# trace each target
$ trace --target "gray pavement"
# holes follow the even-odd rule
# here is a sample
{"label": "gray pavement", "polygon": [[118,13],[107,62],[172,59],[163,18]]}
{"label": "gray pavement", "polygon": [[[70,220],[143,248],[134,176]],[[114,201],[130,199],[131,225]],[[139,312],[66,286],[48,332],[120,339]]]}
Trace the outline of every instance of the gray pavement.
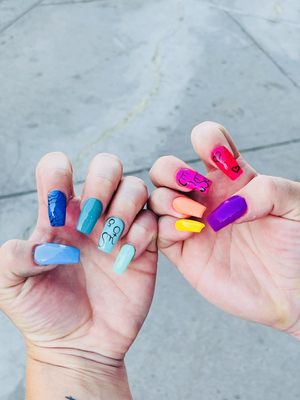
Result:
{"label": "gray pavement", "polygon": [[[42,154],[54,150],[64,150],[73,162],[78,191],[84,178],[89,159],[99,151],[113,152],[123,159],[126,173],[136,173],[147,180],[147,170],[159,155],[175,154],[201,169],[189,143],[189,132],[197,122],[208,119],[220,121],[230,130],[246,157],[259,171],[300,180],[298,164],[300,148],[300,3],[296,0],[244,1],[240,0],[182,1],[103,0],[67,1],[0,0],[0,144],[1,148],[0,207],[0,243],[12,237],[28,237],[35,221],[36,208],[34,166]],[[276,400],[295,400],[300,398],[299,368],[300,348],[298,343],[285,335],[229,316],[211,306],[189,287],[167,260],[161,257],[155,300],[148,319],[128,356],[128,371],[135,399]],[[23,400],[24,350],[20,336],[7,319],[0,315],[0,400]]]}

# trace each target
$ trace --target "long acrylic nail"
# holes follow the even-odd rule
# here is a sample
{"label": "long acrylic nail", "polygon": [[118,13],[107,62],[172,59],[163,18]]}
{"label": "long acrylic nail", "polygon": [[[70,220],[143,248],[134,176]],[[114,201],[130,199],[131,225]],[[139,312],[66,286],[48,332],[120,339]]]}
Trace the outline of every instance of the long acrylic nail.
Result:
{"label": "long acrylic nail", "polygon": [[89,235],[92,231],[97,222],[101,215],[103,208],[102,202],[95,198],[90,198],[85,201],[85,202],[81,211],[77,226],[77,230],[87,235]]}
{"label": "long acrylic nail", "polygon": [[202,223],[197,221],[186,219],[178,219],[175,224],[176,229],[181,231],[185,231],[198,233],[202,231],[204,229],[205,225],[205,224]]}
{"label": "long acrylic nail", "polygon": [[110,217],[106,222],[102,232],[100,236],[98,247],[100,250],[106,253],[111,253],[121,236],[125,227],[123,220],[117,217]]}
{"label": "long acrylic nail", "polygon": [[181,214],[185,214],[187,215],[196,217],[201,218],[206,209],[206,207],[200,203],[193,200],[189,198],[181,196],[182,197],[178,197],[173,200],[173,207],[175,211]]}
{"label": "long acrylic nail", "polygon": [[126,270],[132,261],[135,255],[136,251],[134,246],[129,244],[124,244],[119,252],[114,264],[113,269],[114,272],[119,275],[123,274]]}
{"label": "long acrylic nail", "polygon": [[239,218],[243,216],[247,211],[247,204],[245,199],[241,196],[235,195],[224,202],[209,215],[207,219],[208,222],[212,228],[216,232],[237,220]]}
{"label": "long acrylic nail", "polygon": [[193,190],[198,191],[205,193],[209,191],[210,186],[212,185],[212,181],[200,174],[196,171],[191,169],[186,168],[182,168],[177,172],[176,176],[176,180],[179,185]]}
{"label": "long acrylic nail", "polygon": [[41,266],[53,265],[64,264],[78,264],[80,261],[80,249],[70,246],[54,243],[44,243],[46,244],[39,245],[35,248],[34,253],[34,259],[35,263]]}
{"label": "long acrylic nail", "polygon": [[51,226],[56,227],[60,227],[65,225],[66,213],[66,209],[67,203],[66,196],[62,191],[58,190],[52,190],[48,195],[48,213]]}
{"label": "long acrylic nail", "polygon": [[220,146],[215,148],[212,152],[211,156],[217,167],[232,180],[236,180],[243,172],[242,168],[239,166],[236,160],[231,153],[227,148],[223,146]]}

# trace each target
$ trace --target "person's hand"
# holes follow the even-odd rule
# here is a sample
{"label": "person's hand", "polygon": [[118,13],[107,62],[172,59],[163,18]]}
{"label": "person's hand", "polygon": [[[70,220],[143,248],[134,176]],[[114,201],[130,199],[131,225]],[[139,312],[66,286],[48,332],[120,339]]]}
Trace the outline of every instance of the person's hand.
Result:
{"label": "person's hand", "polygon": [[[215,123],[207,122],[196,126],[192,132],[192,143],[195,150],[206,166],[208,173],[206,177],[213,182],[208,192],[209,183],[201,182],[201,177],[196,177],[193,183],[186,184],[191,177],[184,170],[179,182],[176,176],[180,168],[189,168],[184,162],[172,156],[163,157],[157,160],[150,171],[151,180],[157,188],[152,194],[149,201],[150,208],[160,216],[158,242],[159,248],[175,265],[192,286],[211,302],[234,315],[270,326],[289,333],[300,338],[300,183],[276,177],[258,175],[240,155],[229,135],[223,127]],[[207,225],[201,233],[175,230],[175,223],[178,218],[188,218],[189,215],[200,216],[204,208],[197,204],[175,199],[182,196],[186,196],[203,204],[207,209],[202,220]],[[201,229],[201,224],[184,223],[187,229]],[[233,195],[239,195],[228,202],[215,212],[216,207]],[[220,146],[225,146],[235,158],[229,159]],[[197,192],[188,187],[194,185],[205,192]],[[233,177],[238,179],[232,180],[221,171],[220,167]],[[180,222],[178,228],[186,229]]]}
{"label": "person's hand", "polygon": [[[74,374],[74,382],[83,379],[85,386],[93,386],[89,379],[104,380],[106,387],[120,387],[127,379],[123,361],[126,353],[140,330],[149,309],[154,291],[157,263],[156,237],[157,233],[157,218],[151,211],[142,210],[148,198],[146,186],[142,180],[134,176],[123,177],[121,162],[115,156],[108,154],[98,154],[91,163],[81,197],[74,197],[71,163],[63,153],[49,153],[40,160],[36,171],[39,211],[37,225],[29,241],[10,240],[0,248],[0,307],[12,320],[22,333],[26,341],[29,363],[28,386],[28,398],[64,398],[59,388],[45,395],[44,386],[37,386],[43,376],[50,382],[54,375],[60,374],[60,386]],[[43,246],[37,254],[38,245],[48,242],[70,245],[80,249],[81,256],[79,265],[36,265],[34,255],[45,264],[47,260]],[[52,225],[63,224],[64,215],[60,204],[55,203],[55,189],[65,193],[67,203],[66,226],[51,227],[48,215],[48,196],[50,192]],[[93,201],[86,207],[79,228],[86,232],[90,231],[101,211],[100,203],[96,199],[101,200],[103,207],[102,214],[91,234],[87,235],[75,230],[81,210],[90,197]],[[135,254],[125,251],[115,268],[121,273],[134,255],[134,260],[122,276],[114,272],[113,267],[116,256],[124,244],[129,244],[129,250],[135,249]],[[97,393],[82,394],[79,398],[101,398],[97,387]],[[120,388],[120,398],[128,398],[128,388]],[[91,214],[91,208],[96,200],[96,208]],[[119,219],[124,222],[123,234]],[[104,398],[115,398],[112,393]],[[60,202],[64,200],[59,192]],[[99,239],[102,250],[98,249]],[[116,216],[119,222],[114,225]],[[106,381],[111,379],[111,385]],[[116,244],[113,252],[109,253]]]}

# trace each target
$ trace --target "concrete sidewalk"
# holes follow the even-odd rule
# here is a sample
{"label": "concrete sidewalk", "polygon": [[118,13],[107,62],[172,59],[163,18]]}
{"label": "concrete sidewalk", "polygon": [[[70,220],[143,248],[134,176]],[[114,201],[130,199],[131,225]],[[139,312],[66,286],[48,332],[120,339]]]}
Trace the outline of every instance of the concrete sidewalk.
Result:
{"label": "concrete sidewalk", "polygon": [[[78,191],[84,178],[88,164],[93,155],[101,151],[113,152],[123,159],[126,173],[135,173],[147,180],[147,170],[159,155],[174,154],[202,169],[190,145],[189,133],[195,124],[203,120],[217,120],[229,129],[246,157],[260,171],[300,180],[299,163],[300,141],[300,3],[296,0],[243,1],[239,0],[159,0],[150,1],[134,0],[43,0],[0,0],[0,144],[2,151],[0,185],[0,242],[15,237],[27,237],[35,223],[36,204],[34,176],[34,166],[44,153],[55,150],[66,151],[73,163]],[[156,295],[149,317],[128,356],[128,371],[135,399],[268,400],[295,400],[300,398],[299,367],[300,345],[283,334],[233,318],[216,309],[200,298],[165,259],[161,257]],[[24,351],[20,336],[5,317],[1,315],[0,332],[0,400],[23,400]]]}

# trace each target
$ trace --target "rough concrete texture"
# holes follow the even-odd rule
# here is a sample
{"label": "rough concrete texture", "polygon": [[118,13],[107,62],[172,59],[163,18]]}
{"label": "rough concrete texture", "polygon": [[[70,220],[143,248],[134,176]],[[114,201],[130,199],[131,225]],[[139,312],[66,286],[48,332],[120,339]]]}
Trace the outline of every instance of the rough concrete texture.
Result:
{"label": "rough concrete texture", "polygon": [[[147,169],[159,155],[174,154],[202,169],[190,145],[189,132],[197,122],[208,119],[216,120],[228,127],[248,160],[261,172],[279,175],[299,180],[300,124],[299,114],[300,100],[300,5],[297,0],[271,1],[213,0],[209,1],[191,0],[182,1],[102,0],[60,1],[0,0],[0,145],[2,151],[0,185],[0,242],[15,237],[28,237],[35,221],[36,205],[34,167],[41,155],[52,150],[64,150],[73,162],[78,191],[90,158],[99,151],[113,152],[123,159],[126,173],[136,172],[148,182]],[[155,300],[148,319],[127,358],[130,381],[135,399],[276,400],[295,400],[300,398],[299,367],[300,348],[298,343],[285,335],[229,316],[209,305],[185,282],[168,261],[161,257]],[[24,352],[21,337],[8,320],[1,314],[0,331],[0,400],[24,399]]]}

